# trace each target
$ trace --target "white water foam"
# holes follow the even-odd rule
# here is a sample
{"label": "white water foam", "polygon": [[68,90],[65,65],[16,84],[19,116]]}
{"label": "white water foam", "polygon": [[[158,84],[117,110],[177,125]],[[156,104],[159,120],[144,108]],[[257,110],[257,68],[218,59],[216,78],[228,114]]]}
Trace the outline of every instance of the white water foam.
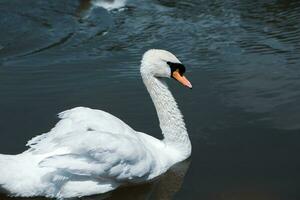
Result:
{"label": "white water foam", "polygon": [[116,9],[119,9],[125,6],[126,4],[126,0],[92,0],[92,4],[95,6],[103,7],[104,8],[108,10],[108,11]]}

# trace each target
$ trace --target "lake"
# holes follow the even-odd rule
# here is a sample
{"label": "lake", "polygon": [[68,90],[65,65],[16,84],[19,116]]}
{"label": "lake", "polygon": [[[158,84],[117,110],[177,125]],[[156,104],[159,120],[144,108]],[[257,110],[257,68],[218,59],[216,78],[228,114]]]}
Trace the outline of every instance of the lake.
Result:
{"label": "lake", "polygon": [[[74,0],[1,0],[0,5],[0,150],[1,154],[16,154],[26,150],[26,142],[35,136],[49,131],[58,120],[57,113],[78,106],[84,106],[104,110],[120,118],[136,130],[141,131],[158,138],[162,138],[154,106],[142,82],[139,71],[141,57],[146,50],[153,48],[161,48],[171,51],[183,62],[187,69],[186,75],[193,85],[193,90],[188,90],[171,80],[167,81],[184,116],[193,147],[191,159],[177,165],[159,179],[147,184],[120,189],[113,192],[83,199],[175,199],[248,200],[285,199],[292,200],[300,198],[300,145],[300,1],[290,0],[235,1],[231,0],[200,1],[192,0],[179,1],[173,0],[108,0],[104,1]],[[0,195],[1,200],[16,199]]]}

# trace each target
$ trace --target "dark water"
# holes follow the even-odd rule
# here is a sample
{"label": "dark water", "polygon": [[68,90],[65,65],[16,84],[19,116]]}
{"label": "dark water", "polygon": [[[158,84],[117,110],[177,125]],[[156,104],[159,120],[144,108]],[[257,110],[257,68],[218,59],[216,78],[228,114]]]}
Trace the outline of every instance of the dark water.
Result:
{"label": "dark water", "polygon": [[[141,81],[139,73],[139,62],[144,51],[150,48],[161,48],[173,51],[188,68],[187,74],[194,87],[192,91],[187,90],[170,80],[169,84],[183,112],[193,145],[193,152],[190,160],[177,166],[155,182],[135,187],[121,189],[111,193],[85,199],[180,199],[190,199],[237,200],[286,199],[291,200],[300,198],[300,160],[299,156],[300,124],[300,2],[296,0],[232,1],[217,0],[213,1],[203,0],[199,1],[151,0],[127,1],[125,8],[109,11],[100,7],[93,7],[89,1],[61,0],[1,0],[0,8],[0,152],[14,154],[24,151],[26,142],[34,136],[47,131],[57,122],[56,113],[77,106],[86,106],[107,111],[122,119],[135,129],[161,138],[155,111],[151,101]],[[3,195],[0,199],[8,199]]]}

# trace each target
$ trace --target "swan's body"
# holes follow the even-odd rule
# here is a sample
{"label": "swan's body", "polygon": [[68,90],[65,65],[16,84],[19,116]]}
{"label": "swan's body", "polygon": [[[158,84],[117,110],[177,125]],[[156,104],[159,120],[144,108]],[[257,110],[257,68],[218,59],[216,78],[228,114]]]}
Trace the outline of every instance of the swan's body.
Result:
{"label": "swan's body", "polygon": [[[156,108],[164,137],[162,141],[143,133],[135,131],[119,119],[106,112],[83,107],[77,107],[58,114],[61,119],[51,131],[36,137],[28,142],[29,149],[18,155],[0,155],[0,186],[12,194],[18,196],[42,196],[62,198],[91,195],[110,191],[124,184],[144,182],[152,179],[167,171],[172,165],[189,157],[191,152],[191,145],[182,116],[175,101],[165,83],[160,77],[164,77],[171,73],[172,69],[166,67],[166,61],[174,63],[181,63],[174,55],[166,51],[160,50],[150,50],[145,53],[142,61],[141,70],[142,77]],[[181,81],[184,85],[191,86],[188,82]]]}

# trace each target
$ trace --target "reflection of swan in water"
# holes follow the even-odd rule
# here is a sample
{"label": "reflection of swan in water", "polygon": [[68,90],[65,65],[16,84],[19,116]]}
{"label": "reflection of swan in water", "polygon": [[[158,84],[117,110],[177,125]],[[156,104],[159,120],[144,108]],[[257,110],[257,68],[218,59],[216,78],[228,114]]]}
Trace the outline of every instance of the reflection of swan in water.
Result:
{"label": "reflection of swan in water", "polygon": [[108,10],[118,9],[124,7],[126,3],[126,0],[92,0],[92,4],[96,6],[102,7]]}
{"label": "reflection of swan in water", "polygon": [[78,13],[85,13],[85,15],[88,15],[89,12],[95,8],[100,7],[101,7],[109,11],[111,10],[123,8],[126,4],[126,0],[80,0],[80,4],[79,8]]}
{"label": "reflection of swan in water", "polygon": [[[17,155],[0,155],[0,185],[14,195],[27,197],[32,196],[43,196],[61,198],[66,198],[91,195],[108,192],[125,185],[147,182],[154,179],[163,174],[172,166],[188,158],[191,153],[191,145],[182,115],[173,96],[166,85],[165,78],[173,78],[188,88],[192,88],[191,84],[184,76],[185,68],[177,58],[169,52],[164,50],[148,50],[143,57],[140,70],[142,78],[155,106],[164,139],[160,140],[141,132],[135,131],[121,120],[106,112],[83,107],[78,107],[58,114],[61,119],[53,129],[49,132],[34,138],[28,142],[29,150]],[[147,116],[147,112],[142,114]]]}
{"label": "reflection of swan in water", "polygon": [[153,200],[154,199],[162,200],[166,200],[173,199],[174,195],[179,191],[182,185],[185,176],[190,164],[190,160],[186,160],[186,161],[180,163],[174,166],[160,179],[155,191]]}

